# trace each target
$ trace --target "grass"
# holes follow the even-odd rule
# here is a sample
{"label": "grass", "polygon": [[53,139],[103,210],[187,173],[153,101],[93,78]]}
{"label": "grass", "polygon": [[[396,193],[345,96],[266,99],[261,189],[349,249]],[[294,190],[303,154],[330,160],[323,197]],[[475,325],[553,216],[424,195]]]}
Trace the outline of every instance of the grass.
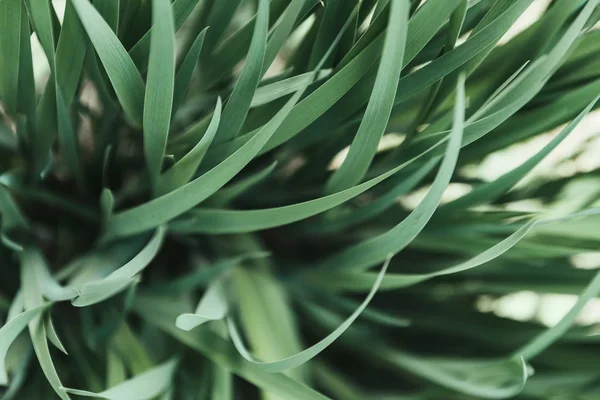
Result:
{"label": "grass", "polygon": [[[111,400],[276,399],[594,399],[600,395],[596,365],[596,324],[581,324],[580,315],[600,294],[600,272],[579,268],[576,260],[596,254],[599,244],[598,166],[563,174],[538,174],[539,167],[581,131],[587,118],[600,104],[600,0],[351,0],[193,0],[67,1],[0,0],[0,315],[0,400],[98,397]],[[524,291],[534,295],[575,294],[573,305],[555,324],[545,325],[534,318],[509,318],[489,307]],[[541,144],[518,164],[481,180],[490,158],[511,161],[511,152],[524,142]],[[514,30],[527,16],[531,24]]]}

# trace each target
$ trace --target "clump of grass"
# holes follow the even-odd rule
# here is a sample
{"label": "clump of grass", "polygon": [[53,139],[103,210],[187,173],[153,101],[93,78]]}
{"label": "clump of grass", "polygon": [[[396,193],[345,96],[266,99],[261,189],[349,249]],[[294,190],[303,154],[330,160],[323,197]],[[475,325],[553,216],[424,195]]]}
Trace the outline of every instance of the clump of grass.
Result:
{"label": "clump of grass", "polygon": [[[572,267],[572,255],[597,251],[599,243],[597,191],[592,183],[598,170],[576,171],[569,177],[523,181],[569,134],[596,105],[600,89],[600,31],[591,29],[600,18],[600,0],[552,0],[532,25],[498,44],[534,0],[226,0],[66,0],[63,15],[48,1],[0,0],[0,210],[1,220],[0,341],[0,399],[68,399],[83,396],[110,399],[324,399],[404,398],[409,399],[522,398],[596,398],[599,394],[593,327],[573,325],[579,313],[600,291],[600,274]],[[520,291],[579,295],[573,306],[555,326],[503,318],[477,309],[475,304]],[[486,182],[467,173],[491,154],[559,127],[560,132],[522,163]],[[50,70],[46,80],[33,78],[45,59]],[[33,33],[43,54],[32,52]],[[453,187],[467,188],[448,201]],[[564,194],[577,183],[577,196]]]}

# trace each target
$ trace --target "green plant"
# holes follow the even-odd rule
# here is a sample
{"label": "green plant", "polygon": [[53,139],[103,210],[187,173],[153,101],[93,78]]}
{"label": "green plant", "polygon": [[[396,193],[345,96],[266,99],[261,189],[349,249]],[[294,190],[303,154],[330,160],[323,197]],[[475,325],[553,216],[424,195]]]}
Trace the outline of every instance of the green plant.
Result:
{"label": "green plant", "polygon": [[[334,399],[599,398],[593,326],[572,325],[585,304],[600,293],[600,274],[572,267],[572,255],[598,250],[597,170],[578,171],[565,178],[536,179],[517,185],[561,142],[596,105],[600,89],[600,30],[591,29],[600,18],[600,0],[552,0],[533,24],[504,43],[498,44],[534,0],[426,0],[306,0],[66,0],[64,16],[45,0],[0,0],[0,179],[1,247],[0,313],[6,322],[0,329],[0,399],[42,399],[90,396],[111,399]],[[519,291],[578,294],[578,301],[557,325],[547,328],[536,322],[511,320],[477,310],[476,301]],[[487,182],[466,173],[489,155],[567,123],[566,127],[519,166]],[[458,183],[473,189],[448,203],[441,200]],[[424,192],[415,206],[397,201],[400,196]],[[43,60],[48,60],[49,79],[33,79]],[[30,37],[35,32],[44,55],[32,51]],[[403,141],[381,149],[401,133]],[[522,205],[536,199],[536,211]]]}

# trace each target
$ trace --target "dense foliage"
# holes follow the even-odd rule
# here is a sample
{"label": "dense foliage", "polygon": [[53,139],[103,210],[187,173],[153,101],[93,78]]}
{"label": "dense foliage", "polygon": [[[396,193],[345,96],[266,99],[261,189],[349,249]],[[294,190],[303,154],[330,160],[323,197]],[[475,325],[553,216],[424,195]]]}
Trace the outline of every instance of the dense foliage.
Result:
{"label": "dense foliage", "polygon": [[[361,399],[600,398],[594,326],[575,323],[580,310],[600,292],[600,274],[573,266],[573,256],[599,250],[598,169],[578,170],[564,176],[523,181],[563,141],[595,106],[600,92],[600,30],[593,29],[600,18],[600,0],[548,0],[537,19],[517,34],[506,34],[537,0],[198,0],[155,0],[0,0],[0,205],[2,245],[0,251],[0,399],[66,399],[90,396],[108,399]],[[485,310],[481,303],[520,291],[579,295],[578,300],[556,325],[546,326],[535,320],[516,321]],[[520,164],[487,180],[469,173],[489,155],[557,128],[557,133]]]}

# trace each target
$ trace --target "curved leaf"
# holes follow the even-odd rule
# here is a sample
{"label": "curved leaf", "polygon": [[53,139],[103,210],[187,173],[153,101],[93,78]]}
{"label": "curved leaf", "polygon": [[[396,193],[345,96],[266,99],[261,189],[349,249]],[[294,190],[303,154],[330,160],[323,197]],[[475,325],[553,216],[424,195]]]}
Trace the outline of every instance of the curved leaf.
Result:
{"label": "curved leaf", "polygon": [[[531,230],[537,222],[537,219],[526,224],[511,235],[505,239],[470,259],[459,264],[430,273],[420,274],[412,274],[396,273],[388,274],[381,286],[381,290],[393,290],[408,287],[436,277],[462,272],[479,266],[499,257],[521,241]],[[309,277],[319,284],[332,288],[345,290],[358,291],[368,290],[378,275],[369,272],[361,273],[346,273],[342,271],[333,271],[330,273],[326,272],[320,273],[310,274]]]}
{"label": "curved leaf", "polygon": [[174,91],[173,100],[173,115],[177,110],[182,103],[187,93],[191,78],[198,61],[202,48],[207,29],[206,28],[200,32],[200,33],[195,40],[181,63],[178,67],[175,77],[173,93]]}
{"label": "curved leaf", "polygon": [[222,285],[218,280],[210,285],[202,297],[194,313],[185,313],[178,316],[175,322],[177,327],[185,331],[189,331],[209,321],[224,319],[228,310],[227,302]]}
{"label": "curved leaf", "polygon": [[102,301],[120,292],[134,282],[135,276],[141,272],[154,258],[162,245],[166,230],[164,227],[159,227],[144,248],[132,259],[124,265],[113,272],[104,279],[87,283],[82,286],[78,297],[73,300],[72,304],[77,307],[82,307],[91,305]]}
{"label": "curved leaf", "polygon": [[97,398],[109,400],[120,400],[124,399],[137,400],[150,400],[165,392],[171,385],[173,375],[177,366],[177,360],[170,360],[119,384],[105,391],[98,393],[75,389],[61,387],[65,392],[81,396]]}
{"label": "curved leaf", "polygon": [[490,202],[519,182],[522,178],[538,164],[564,140],[590,111],[600,97],[598,96],[568,125],[545,146],[541,150],[519,166],[508,172],[491,182],[480,185],[467,194],[441,207],[441,211],[449,211],[458,209],[462,209],[485,202]]}
{"label": "curved leaf", "polygon": [[256,21],[249,50],[242,70],[231,95],[226,104],[223,111],[223,120],[219,127],[216,136],[218,141],[224,141],[236,137],[247,115],[253,97],[261,77],[266,48],[269,13],[269,9],[267,0],[259,0]]}
{"label": "curved leaf", "polygon": [[600,292],[600,272],[598,272],[589,283],[587,287],[581,292],[577,301],[563,318],[554,326],[541,333],[513,353],[516,356],[520,356],[528,360],[534,358],[563,336],[572,325],[577,317],[589,300],[597,297]]}
{"label": "curved leaf", "polygon": [[[46,378],[58,396],[63,400],[70,400],[69,396],[60,390],[62,384],[51,357],[49,346],[47,340],[46,326],[44,321],[40,315],[36,315],[28,321],[29,331],[34,350],[41,368]],[[36,270],[37,261],[35,255],[35,249],[27,247],[20,253],[21,263],[21,278],[24,302],[26,310],[31,310],[44,305]]]}
{"label": "curved leaf", "polygon": [[316,199],[287,206],[258,210],[239,210],[205,209],[192,210],[185,220],[175,221],[169,225],[175,232],[188,233],[200,233],[225,234],[249,232],[271,228],[299,221],[323,212],[337,206],[369,189],[403,169],[407,162],[383,174],[368,181],[348,189]]}
{"label": "curved leaf", "polygon": [[307,227],[303,232],[321,234],[334,232],[343,230],[373,218],[384,212],[394,205],[398,197],[414,189],[435,166],[440,159],[434,158],[424,164],[417,170],[406,177],[406,174],[397,176],[393,179],[399,182],[389,191],[365,206],[354,209],[348,212],[342,212],[338,215],[332,215],[331,217],[323,218]]}
{"label": "curved leaf", "polygon": [[390,256],[383,266],[371,290],[365,299],[355,311],[329,335],[314,345],[306,349],[301,352],[278,361],[264,362],[256,360],[247,350],[238,332],[235,324],[231,318],[227,318],[227,325],[232,340],[239,353],[247,360],[255,364],[262,369],[271,373],[280,372],[300,366],[316,356],[324,350],[345,332],[355,320],[359,317],[361,313],[368,305],[377,291],[383,279],[391,258]]}
{"label": "curved leaf", "polygon": [[464,125],[464,104],[465,100],[464,83],[464,75],[458,81],[456,101],[454,112],[454,125],[450,136],[445,155],[437,175],[428,193],[416,209],[400,223],[386,233],[367,240],[341,251],[325,259],[317,265],[317,269],[337,269],[341,267],[347,270],[359,271],[367,268],[387,257],[387,254],[399,252],[411,242],[425,226],[435,211],[448,184],[454,171],[461,145]]}
{"label": "curved leaf", "polygon": [[381,57],[374,86],[364,115],[358,130],[350,146],[348,154],[341,165],[332,175],[327,182],[325,190],[328,194],[346,189],[359,183],[365,175],[374,157],[390,117],[402,68],[407,36],[408,13],[409,3],[404,0],[392,0],[390,14]]}
{"label": "curved leaf", "polygon": [[8,320],[0,329],[0,385],[4,385],[8,384],[8,377],[4,362],[5,358],[10,346],[18,336],[28,325],[33,318],[38,316],[46,309],[50,306],[50,302],[31,309],[30,309],[19,314],[15,317]]}

